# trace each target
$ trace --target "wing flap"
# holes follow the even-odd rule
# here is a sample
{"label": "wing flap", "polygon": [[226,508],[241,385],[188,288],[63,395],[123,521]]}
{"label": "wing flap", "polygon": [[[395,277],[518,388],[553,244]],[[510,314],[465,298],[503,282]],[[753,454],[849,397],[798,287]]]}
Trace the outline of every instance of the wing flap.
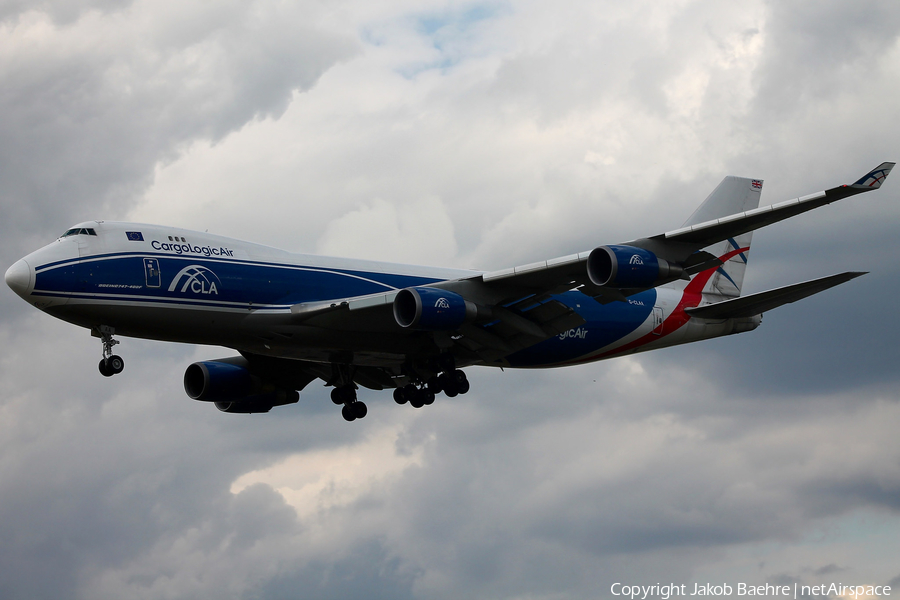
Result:
{"label": "wing flap", "polygon": [[733,299],[708,305],[685,309],[686,313],[693,317],[708,319],[719,319],[749,317],[754,316],[783,305],[797,301],[846,282],[865,274],[865,272],[847,272],[779,288]]}

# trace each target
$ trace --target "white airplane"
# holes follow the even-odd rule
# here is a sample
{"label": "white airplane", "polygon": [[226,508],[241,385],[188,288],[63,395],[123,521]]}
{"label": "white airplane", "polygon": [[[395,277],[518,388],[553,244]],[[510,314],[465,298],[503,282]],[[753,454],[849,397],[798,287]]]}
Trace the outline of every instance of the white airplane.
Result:
{"label": "white airplane", "polygon": [[756,329],[763,312],[841,284],[864,273],[847,272],[747,296],[740,296],[753,230],[855,194],[880,188],[895,163],[883,163],[854,183],[758,209],[762,180],[727,176],[679,230],[491,273],[303,255],[224,237],[170,227],[131,223],[94,221],[77,224],[52,243],[16,262],[4,275],[7,285],[29,303],[50,315],[88,329],[103,342],[99,371],[107,377],[123,371],[124,360],[113,352],[114,335],[233,348],[241,356],[194,363],[184,373],[184,388],[192,399],[213,402],[222,412],[254,413],[297,402],[301,390],[317,377],[333,388],[331,396],[348,422],[366,416],[367,406],[356,398],[358,386],[379,390],[392,387],[395,402],[421,408],[442,392],[451,398],[470,389],[463,367],[474,365],[526,368],[572,365]]}

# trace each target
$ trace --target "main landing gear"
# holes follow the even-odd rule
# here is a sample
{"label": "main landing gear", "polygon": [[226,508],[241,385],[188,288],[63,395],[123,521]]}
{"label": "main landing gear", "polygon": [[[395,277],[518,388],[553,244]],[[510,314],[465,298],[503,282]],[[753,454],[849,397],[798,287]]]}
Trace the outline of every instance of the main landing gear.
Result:
{"label": "main landing gear", "polygon": [[121,342],[112,337],[115,331],[112,327],[102,326],[99,329],[99,337],[101,338],[103,347],[102,353],[103,357],[99,364],[99,371],[103,376],[108,377],[120,373],[124,370],[124,360],[119,356],[112,353],[113,347]]}
{"label": "main landing gear", "polygon": [[420,408],[426,405],[430,405],[434,402],[436,395],[443,391],[447,397],[454,397],[458,395],[467,393],[471,387],[463,370],[456,369],[450,371],[446,371],[437,376],[432,376],[426,383],[418,385],[411,383],[395,389],[393,393],[394,400],[399,404],[408,403],[415,408]]}
{"label": "main landing gear", "polygon": [[[450,398],[467,393],[470,389],[470,384],[464,371],[457,369],[454,357],[448,353],[435,357],[420,365],[414,364],[412,360],[404,364],[401,369],[406,384],[394,389],[393,397],[397,404],[409,404],[415,408],[433,404],[436,396],[442,392]],[[364,418],[368,412],[366,404],[357,399],[357,386],[354,382],[354,366],[347,364],[334,362],[332,366],[332,374],[325,384],[333,387],[331,391],[331,398],[334,404],[342,406],[341,415],[348,422]]]}
{"label": "main landing gear", "polygon": [[331,392],[331,399],[337,405],[343,404],[342,413],[343,418],[348,422],[364,418],[367,413],[367,407],[365,403],[358,400],[355,386],[351,384],[333,388]]}

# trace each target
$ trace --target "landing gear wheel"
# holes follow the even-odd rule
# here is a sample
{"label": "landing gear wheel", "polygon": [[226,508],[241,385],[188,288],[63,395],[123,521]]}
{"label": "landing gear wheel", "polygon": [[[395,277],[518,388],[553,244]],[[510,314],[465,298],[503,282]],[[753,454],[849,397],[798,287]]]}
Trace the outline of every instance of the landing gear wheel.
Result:
{"label": "landing gear wheel", "polygon": [[120,356],[116,355],[111,355],[107,360],[107,366],[112,374],[117,374],[121,373],[124,369],[124,360]]}
{"label": "landing gear wheel", "polygon": [[424,405],[430,405],[434,403],[435,397],[435,393],[426,388],[419,391],[423,396]]}
{"label": "landing gear wheel", "polygon": [[333,403],[337,405],[346,404],[352,402],[356,399],[356,391],[354,387],[348,385],[348,386],[335,387],[331,392],[331,398]]}
{"label": "landing gear wheel", "polygon": [[404,392],[404,388],[395,388],[393,392],[393,398],[397,404],[404,404],[408,401]]}
{"label": "landing gear wheel", "polygon": [[413,384],[411,383],[406,385],[402,389],[403,396],[408,402],[412,403],[417,396],[418,392],[418,388]]}
{"label": "landing gear wheel", "polygon": [[457,382],[457,378],[454,373],[442,373],[439,378],[444,392],[447,397],[452,398],[459,394],[459,386]]}
{"label": "landing gear wheel", "polygon": [[439,376],[432,376],[427,383],[427,389],[436,395],[443,391],[441,380]]}
{"label": "landing gear wheel", "polygon": [[453,377],[455,380],[457,392],[460,394],[464,394],[468,392],[470,388],[470,385],[465,374],[462,370],[457,370],[453,372]]}
{"label": "landing gear wheel", "polygon": [[330,395],[332,402],[336,405],[341,405],[345,403],[341,397],[341,388],[332,388]]}
{"label": "landing gear wheel", "polygon": [[410,405],[417,409],[422,408],[425,404],[425,400],[426,400],[424,391],[414,388],[415,392],[410,400]]}
{"label": "landing gear wheel", "polygon": [[441,388],[447,396],[452,398],[458,394],[455,377],[450,373],[444,372],[438,378],[439,383]]}
{"label": "landing gear wheel", "polygon": [[353,408],[352,409],[352,404],[348,404],[343,407],[341,412],[343,417],[346,421],[350,422],[356,419],[357,417]]}
{"label": "landing gear wheel", "polygon": [[99,363],[99,370],[102,375],[106,377],[111,377],[114,373],[109,367],[106,360],[102,359]]}
{"label": "landing gear wheel", "polygon": [[366,404],[360,401],[358,401],[350,404],[351,409],[355,418],[360,419],[364,418],[367,414],[367,408]]}

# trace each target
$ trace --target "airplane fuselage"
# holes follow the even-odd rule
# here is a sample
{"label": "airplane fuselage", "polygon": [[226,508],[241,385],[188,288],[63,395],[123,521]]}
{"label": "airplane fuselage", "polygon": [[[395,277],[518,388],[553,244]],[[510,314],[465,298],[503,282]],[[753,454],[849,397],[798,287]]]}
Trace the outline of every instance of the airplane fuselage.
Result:
{"label": "airplane fuselage", "polygon": [[[97,331],[104,326],[123,336],[187,343],[225,346],[247,353],[324,362],[333,361],[336,354],[348,355],[352,364],[385,366],[402,363],[409,347],[409,334],[394,323],[374,323],[366,329],[338,332],[290,320],[292,306],[380,293],[391,294],[405,288],[476,276],[479,272],[296,254],[261,245],[194,231],[132,223],[90,222],[73,227],[69,234],[24,258],[29,280],[18,292],[37,308],[66,321]],[[622,302],[600,303],[576,290],[551,296],[583,317],[584,323],[497,361],[468,363],[508,367],[550,367],[584,362],[752,329],[760,322],[756,319],[707,321],[687,318],[682,308],[701,304],[702,297],[688,289],[651,288]]]}

